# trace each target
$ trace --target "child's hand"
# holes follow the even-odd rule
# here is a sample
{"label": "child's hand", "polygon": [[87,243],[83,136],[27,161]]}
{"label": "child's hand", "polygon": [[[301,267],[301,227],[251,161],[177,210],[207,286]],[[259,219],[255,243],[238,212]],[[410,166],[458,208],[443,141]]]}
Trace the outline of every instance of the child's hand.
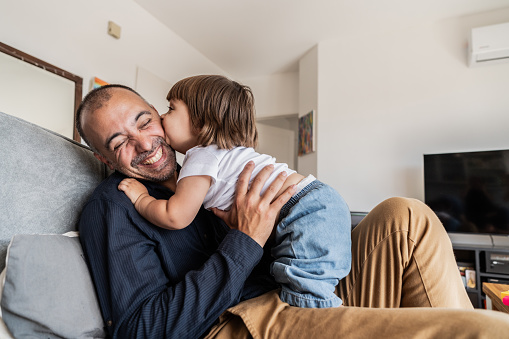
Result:
{"label": "child's hand", "polygon": [[135,179],[129,178],[125,178],[127,179],[122,180],[118,186],[118,189],[122,191],[126,194],[133,204],[135,204],[139,197],[143,194],[148,194],[148,191],[144,185]]}

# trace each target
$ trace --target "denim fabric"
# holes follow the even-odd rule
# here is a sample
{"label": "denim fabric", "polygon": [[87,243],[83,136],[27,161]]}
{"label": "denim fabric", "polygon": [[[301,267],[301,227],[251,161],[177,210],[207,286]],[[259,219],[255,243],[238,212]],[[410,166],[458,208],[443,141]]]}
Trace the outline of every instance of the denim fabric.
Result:
{"label": "denim fabric", "polygon": [[339,281],[349,273],[351,266],[351,219],[349,209],[343,198],[331,187],[319,181],[315,180],[291,198],[289,202],[282,208],[279,222],[276,229],[275,244],[271,252],[275,259],[271,266],[271,272],[274,276],[276,281],[282,285],[280,296],[282,300],[293,306],[312,308],[337,307],[341,305],[342,301],[335,293],[335,288]]}

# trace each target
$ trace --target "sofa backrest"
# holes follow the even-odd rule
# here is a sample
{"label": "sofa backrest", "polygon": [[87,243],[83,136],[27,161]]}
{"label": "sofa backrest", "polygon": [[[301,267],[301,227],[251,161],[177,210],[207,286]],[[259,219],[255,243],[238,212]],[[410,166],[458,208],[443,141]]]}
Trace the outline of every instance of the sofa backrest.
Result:
{"label": "sofa backrest", "polygon": [[81,209],[94,189],[109,173],[107,167],[95,158],[89,148],[58,134],[13,116],[0,112],[0,272],[5,266],[5,258],[8,244],[14,234],[59,234],[75,230]]}

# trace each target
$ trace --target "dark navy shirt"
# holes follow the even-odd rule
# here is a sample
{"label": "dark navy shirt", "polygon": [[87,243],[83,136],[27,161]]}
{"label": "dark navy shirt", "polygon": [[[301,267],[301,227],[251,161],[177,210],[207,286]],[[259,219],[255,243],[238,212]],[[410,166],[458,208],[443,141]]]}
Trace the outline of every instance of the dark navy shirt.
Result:
{"label": "dark navy shirt", "polygon": [[[182,230],[168,230],[152,225],[137,213],[127,196],[116,187],[124,177],[121,173],[114,173],[99,185],[83,210],[79,224],[80,238],[92,276],[108,334],[115,338],[197,338],[203,336],[215,322],[223,311],[241,301],[261,294],[277,287],[268,273],[269,251],[265,251],[252,239],[242,232],[230,229],[210,212],[202,208],[192,223]],[[159,199],[168,199],[173,193],[166,188],[157,184],[143,181],[152,196]]]}

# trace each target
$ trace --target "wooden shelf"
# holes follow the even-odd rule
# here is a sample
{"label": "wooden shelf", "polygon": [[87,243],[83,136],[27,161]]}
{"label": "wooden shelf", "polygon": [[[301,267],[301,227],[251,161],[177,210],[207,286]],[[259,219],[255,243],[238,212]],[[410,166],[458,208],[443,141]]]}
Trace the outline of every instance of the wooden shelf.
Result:
{"label": "wooden shelf", "polygon": [[[487,264],[486,259],[490,252],[505,253],[509,253],[509,248],[505,246],[504,247],[496,246],[488,246],[482,245],[478,246],[474,245],[464,245],[466,244],[457,245],[453,244],[453,247],[459,267],[466,263],[467,263],[474,268],[476,275],[476,284],[475,288],[465,288],[471,299],[472,303],[475,308],[485,308],[486,291],[485,290],[484,285],[492,286],[494,285],[507,286],[503,291],[509,290],[509,285],[499,284],[497,280],[509,282],[509,274],[487,272],[486,269]],[[500,303],[503,306],[502,302],[499,297]]]}

